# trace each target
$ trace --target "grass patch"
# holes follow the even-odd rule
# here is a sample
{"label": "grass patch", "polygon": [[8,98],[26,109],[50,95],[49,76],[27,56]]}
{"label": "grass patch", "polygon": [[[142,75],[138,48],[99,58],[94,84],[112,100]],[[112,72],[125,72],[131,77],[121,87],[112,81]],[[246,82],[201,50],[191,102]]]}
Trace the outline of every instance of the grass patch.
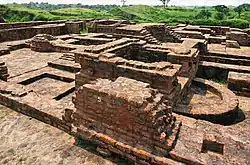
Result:
{"label": "grass patch", "polygon": [[88,34],[88,28],[83,28],[80,32],[80,34]]}
{"label": "grass patch", "polygon": [[214,79],[210,79],[210,81],[212,81],[222,85],[227,85],[227,81],[225,80]]}

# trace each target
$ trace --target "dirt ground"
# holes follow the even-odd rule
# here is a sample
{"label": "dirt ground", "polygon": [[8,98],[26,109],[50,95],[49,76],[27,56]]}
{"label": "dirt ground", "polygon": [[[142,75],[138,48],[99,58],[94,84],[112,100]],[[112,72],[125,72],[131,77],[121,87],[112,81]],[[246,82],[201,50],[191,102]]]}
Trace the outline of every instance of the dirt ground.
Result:
{"label": "dirt ground", "polygon": [[7,108],[0,106],[0,164],[15,165],[80,165],[78,164],[87,165],[110,165],[114,163],[103,158],[86,150],[73,145],[74,141],[72,137],[65,133],[57,129],[36,120],[23,115],[17,113]]}

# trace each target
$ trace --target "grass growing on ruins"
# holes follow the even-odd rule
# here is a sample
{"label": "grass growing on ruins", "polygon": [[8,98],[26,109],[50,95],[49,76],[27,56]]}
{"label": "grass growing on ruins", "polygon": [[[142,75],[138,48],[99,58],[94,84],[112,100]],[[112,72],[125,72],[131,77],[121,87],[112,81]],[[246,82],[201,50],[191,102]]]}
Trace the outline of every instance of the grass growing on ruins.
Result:
{"label": "grass growing on ruins", "polygon": [[82,34],[88,34],[88,28],[84,28],[79,32]]}
{"label": "grass growing on ruins", "polygon": [[[212,25],[227,26],[239,28],[248,28],[250,21],[250,11],[243,11],[240,16],[230,7],[228,14],[222,19],[218,18],[216,9],[212,7],[198,7],[192,8],[178,7],[172,6],[165,8],[158,6],[152,6],[140,5],[120,7],[118,6],[111,6],[107,11],[104,6],[98,9],[76,8],[49,9],[29,8],[24,6],[18,5],[0,5],[0,14],[9,22],[18,22],[33,21],[60,20],[79,19],[92,18],[118,18],[132,21],[140,23],[141,22],[162,22],[170,24],[176,24],[181,23],[197,25]],[[212,14],[207,18],[203,18],[203,16],[198,14],[205,10]]]}
{"label": "grass growing on ruins", "polygon": [[227,80],[223,80],[215,79],[211,79],[211,81],[215,82],[222,85],[227,85]]}

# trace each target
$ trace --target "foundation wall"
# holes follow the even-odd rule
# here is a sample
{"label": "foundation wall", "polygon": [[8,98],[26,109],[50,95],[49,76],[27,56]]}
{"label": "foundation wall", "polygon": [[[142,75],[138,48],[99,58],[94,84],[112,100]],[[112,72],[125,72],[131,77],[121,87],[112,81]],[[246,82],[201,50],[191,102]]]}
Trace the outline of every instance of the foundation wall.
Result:
{"label": "foundation wall", "polygon": [[72,33],[80,33],[80,31],[85,27],[85,23],[84,21],[80,21],[78,22],[72,22],[60,24],[51,24],[36,26],[23,27],[6,29],[1,29],[0,32],[0,42],[11,41],[28,39],[38,34],[47,34],[54,35],[54,36],[67,34]]}
{"label": "foundation wall", "polygon": [[21,40],[27,39],[31,38],[37,34],[42,34],[42,33],[54,35],[60,35],[65,34],[65,30],[64,26],[54,26],[50,27],[26,27],[11,29],[4,30],[0,30],[0,42],[8,41]]}
{"label": "foundation wall", "polygon": [[19,100],[14,99],[16,98],[11,98],[11,96],[9,95],[7,96],[0,94],[0,104],[1,104],[18,112],[36,119],[45,123],[53,126],[65,132],[70,134],[71,132],[71,123],[68,123],[58,118],[41,111],[41,110],[35,108],[31,106],[26,104]]}
{"label": "foundation wall", "polygon": [[232,32],[230,32],[226,33],[226,37],[228,40],[232,40],[236,41],[242,46],[246,46],[250,45],[250,38],[248,34],[246,33],[234,31]]}
{"label": "foundation wall", "polygon": [[[125,77],[129,78],[148,83],[154,88],[159,90],[170,100],[174,99],[175,95],[180,89],[177,78],[177,74],[178,70],[174,69],[175,68],[169,70],[173,70],[169,72],[175,72],[175,74],[169,75],[170,76],[164,74],[164,72],[159,72],[157,67],[151,70],[145,69],[139,69],[132,67],[122,65],[118,65],[114,62],[116,61],[111,62],[103,61],[96,61],[95,59],[85,58],[81,58],[80,65],[81,63],[81,69],[82,67],[81,72],[76,74],[76,87],[78,87],[96,79],[99,78],[114,80],[119,77]],[[134,63],[139,63],[135,61],[134,61]],[[154,64],[157,66],[157,63]]]}
{"label": "foundation wall", "polygon": [[8,23],[0,23],[0,29],[10,29],[15,28],[28,27],[41,25],[48,24],[58,24],[67,22],[64,20],[58,20],[60,21],[40,21],[24,22]]}
{"label": "foundation wall", "polygon": [[230,31],[230,27],[216,26],[199,26],[202,28],[209,28],[214,31],[216,31],[214,32],[218,35],[226,35],[226,33]]}
{"label": "foundation wall", "polygon": [[153,26],[145,27],[149,32],[150,30],[150,32],[157,40],[162,41],[169,41],[169,36],[166,35],[166,30],[165,25],[157,25]]}

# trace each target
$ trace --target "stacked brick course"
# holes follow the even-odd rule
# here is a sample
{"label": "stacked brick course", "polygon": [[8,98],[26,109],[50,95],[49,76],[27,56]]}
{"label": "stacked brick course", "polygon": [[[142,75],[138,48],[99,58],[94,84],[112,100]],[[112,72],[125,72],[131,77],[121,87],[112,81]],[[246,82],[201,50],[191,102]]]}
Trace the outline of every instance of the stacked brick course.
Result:
{"label": "stacked brick course", "polygon": [[[108,150],[133,159],[138,157],[144,161],[152,163],[156,161],[153,155],[162,156],[166,155],[172,146],[180,125],[177,123],[172,115],[172,106],[179,98],[179,94],[181,90],[181,84],[178,83],[178,75],[182,65],[168,63],[167,60],[166,52],[162,51],[152,51],[142,46],[146,43],[135,40],[127,39],[122,39],[106,44],[97,46],[92,49],[83,51],[79,50],[75,50],[76,61],[81,64],[81,68],[80,72],[76,74],[76,95],[73,100],[76,110],[72,116],[72,121],[77,129],[77,133],[80,137],[97,142],[99,146]],[[163,162],[155,164],[168,164],[167,161]],[[139,154],[143,151],[144,154]]]}
{"label": "stacked brick course", "polygon": [[8,76],[9,77],[7,65],[6,67],[5,63],[0,61],[0,79],[5,80],[3,81],[7,81]]}
{"label": "stacked brick course", "polygon": [[[163,93],[165,98],[169,100],[169,106],[174,102],[176,94],[180,91],[180,86],[177,79],[177,74],[181,66],[171,64],[167,62],[144,63],[144,62],[129,60],[120,57],[116,57],[110,58],[104,57],[96,58],[96,54],[85,54],[84,58],[80,58],[81,72],[76,74],[76,86],[78,87],[98,78],[103,78],[113,80],[121,76],[130,78],[149,83],[154,88],[159,89]],[[89,55],[89,58],[86,57]]]}
{"label": "stacked brick course", "polygon": [[[172,115],[171,109],[163,103],[164,100],[163,95],[156,90],[150,88],[150,84],[145,83],[131,79],[120,77],[113,82],[106,79],[99,79],[92,84],[86,84],[78,88],[74,102],[77,110],[73,115],[73,119],[75,126],[77,126],[80,134],[93,131],[96,132],[97,140],[105,142],[105,135],[114,140],[127,145],[131,153],[134,147],[159,156],[164,156],[172,147],[175,136],[172,133],[176,126],[175,119]],[[124,151],[126,147],[124,148],[120,146]],[[111,145],[107,147],[115,147]],[[146,156],[147,159],[150,156]]]}
{"label": "stacked brick course", "polygon": [[[48,34],[56,36],[65,34],[74,33],[80,33],[80,30],[85,28],[86,26],[85,21],[73,21],[69,22],[63,21],[55,21],[53,22],[43,22],[39,23],[34,22],[26,23],[18,23],[11,25],[6,24],[0,25],[0,42],[11,41],[28,39],[38,34]],[[47,24],[50,23],[52,24]]]}
{"label": "stacked brick course", "polygon": [[41,34],[34,36],[31,40],[26,43],[29,43],[32,50],[40,52],[50,52],[55,51],[55,47],[52,42],[49,42],[54,40],[58,39],[57,38],[53,36],[46,34]]}
{"label": "stacked brick course", "polygon": [[228,40],[232,40],[236,41],[242,46],[248,46],[250,44],[249,41],[249,35],[247,33],[236,31],[230,31],[232,32],[227,32],[226,36]]}
{"label": "stacked brick course", "polygon": [[81,30],[85,29],[86,27],[86,22],[84,21],[72,22],[74,21],[67,21],[69,22],[65,22],[65,24],[66,30],[68,34],[79,34]]}
{"label": "stacked brick course", "polygon": [[236,93],[240,95],[246,96],[250,96],[250,74],[248,73],[241,73],[233,72],[229,72],[228,79],[228,88]]}

